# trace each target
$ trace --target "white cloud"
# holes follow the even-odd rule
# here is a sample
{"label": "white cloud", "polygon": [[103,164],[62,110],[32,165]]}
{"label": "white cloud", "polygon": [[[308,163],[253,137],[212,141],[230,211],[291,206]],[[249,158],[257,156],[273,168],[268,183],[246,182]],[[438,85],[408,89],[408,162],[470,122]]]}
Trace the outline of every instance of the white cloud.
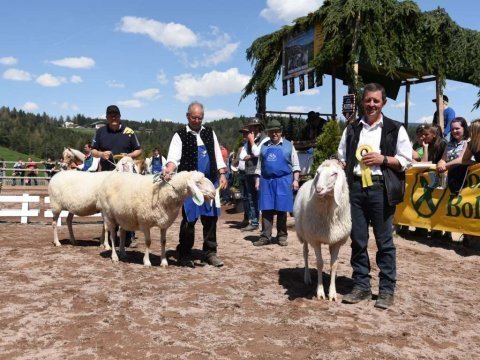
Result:
{"label": "white cloud", "polygon": [[136,99],[132,99],[128,100],[118,101],[118,105],[123,107],[130,108],[139,108],[143,106],[143,104],[140,100]]}
{"label": "white cloud", "polygon": [[418,119],[417,123],[432,123],[433,119],[433,115],[428,115],[430,116],[424,116]]}
{"label": "white cloud", "polygon": [[165,74],[163,69],[157,74],[156,79],[160,84],[164,85],[168,83],[168,80],[166,74]]}
{"label": "white cloud", "polygon": [[63,102],[59,104],[55,102],[54,101],[54,105],[59,105],[63,110],[72,111],[79,111],[80,109],[77,105],[68,103],[69,102]]}
{"label": "white cloud", "polygon": [[316,95],[320,93],[320,90],[316,88],[311,88],[313,89],[308,89],[304,91],[298,92],[297,95],[300,96],[311,96]]}
{"label": "white cloud", "polygon": [[55,87],[59,86],[63,83],[67,83],[67,79],[64,77],[58,76],[54,76],[48,73],[46,73],[37,77],[36,82],[42,86],[47,87]]}
{"label": "white cloud", "polygon": [[7,69],[3,74],[3,78],[8,80],[21,81],[28,81],[32,80],[32,78],[31,74],[25,71],[19,69],[11,68],[12,69]]}
{"label": "white cloud", "polygon": [[312,109],[308,109],[303,106],[287,106],[284,111],[287,112],[296,112],[307,113]]}
{"label": "white cloud", "polygon": [[296,18],[307,15],[309,13],[315,11],[323,4],[324,0],[267,0],[267,7],[261,11],[260,15],[266,19],[271,22],[278,22],[289,23]]}
{"label": "white cloud", "polygon": [[9,56],[11,57],[4,57],[0,58],[0,64],[4,65],[9,66],[17,64],[18,60],[16,58]]}
{"label": "white cloud", "polygon": [[149,88],[135,93],[132,95],[136,98],[141,98],[149,100],[152,100],[158,97],[159,91],[160,93],[159,89],[153,88]]}
{"label": "white cloud", "polygon": [[[405,101],[402,101],[402,102],[395,103],[397,102],[391,104],[391,108],[402,109],[404,109],[406,104]],[[409,107],[411,107],[415,106],[415,103],[411,102],[409,102]]]}
{"label": "white cloud", "polygon": [[227,118],[233,118],[236,114],[229,111],[221,109],[215,109],[213,110],[205,110],[204,117],[204,121],[206,122]]}
{"label": "white cloud", "polygon": [[213,66],[218,65],[218,64],[229,60],[234,52],[235,52],[239,45],[238,41],[237,43],[230,43],[225,46],[222,48],[216,51],[211,55],[206,58],[202,63],[203,66]]}
{"label": "white cloud", "polygon": [[70,79],[70,82],[75,84],[83,82],[83,80],[80,76],[76,75],[72,75]]}
{"label": "white cloud", "polygon": [[95,62],[92,58],[86,57],[68,57],[62,59],[50,61],[50,63],[51,63],[58,66],[70,68],[75,69],[89,69],[94,67],[95,66]]}
{"label": "white cloud", "polygon": [[107,86],[114,88],[124,88],[125,86],[125,84],[117,82],[116,80],[109,80],[107,81],[106,82]]}
{"label": "white cloud", "polygon": [[168,23],[164,23],[154,20],[145,18],[130,16],[126,16],[121,19],[121,24],[118,29],[123,32],[146,35],[150,37],[154,41],[162,44],[167,47],[178,48],[193,46],[197,45],[198,37],[194,32],[184,25],[172,22]]}
{"label": "white cloud", "polygon": [[32,102],[26,102],[23,106],[22,104],[22,109],[25,111],[34,111],[38,109],[39,107],[36,103]]}
{"label": "white cloud", "polygon": [[209,97],[219,95],[223,95],[235,93],[239,93],[245,86],[251,77],[239,73],[238,68],[231,68],[224,72],[213,71],[205,74],[199,78],[191,74],[183,74],[175,77],[175,81],[176,98],[183,102],[188,102],[191,97]]}

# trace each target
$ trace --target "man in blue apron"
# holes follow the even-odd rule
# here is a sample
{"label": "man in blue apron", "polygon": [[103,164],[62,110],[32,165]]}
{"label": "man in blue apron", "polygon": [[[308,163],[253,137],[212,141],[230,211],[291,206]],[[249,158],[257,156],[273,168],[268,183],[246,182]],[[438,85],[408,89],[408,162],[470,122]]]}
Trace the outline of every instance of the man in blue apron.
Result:
{"label": "man in blue apron", "polygon": [[[203,173],[216,186],[227,187],[226,168],[217,137],[211,128],[202,126],[204,111],[203,104],[194,102],[189,105],[187,115],[188,125],[175,132],[170,145],[166,164],[163,171],[167,182],[176,167],[180,171],[190,171],[197,170]],[[195,227],[196,221],[200,217],[203,227],[203,233],[204,237],[203,250],[205,254],[203,261],[210,265],[217,267],[223,266],[223,261],[217,255],[216,225],[220,210],[215,203],[206,202],[201,206],[197,206],[191,197],[186,200],[182,209],[182,221],[180,226],[179,243],[177,247],[179,265],[189,267],[195,267],[192,257],[192,250],[194,243]]]}
{"label": "man in blue apron", "polygon": [[287,213],[293,211],[293,191],[297,191],[299,187],[299,182],[300,168],[297,153],[291,142],[282,137],[282,125],[276,120],[271,120],[266,129],[268,134],[269,140],[265,141],[261,147],[259,160],[257,166],[256,174],[260,175],[256,180],[256,187],[259,191],[259,208],[262,213],[262,232],[259,240],[253,242],[253,246],[260,246],[272,243],[272,228],[274,215],[277,214],[277,241],[280,246],[287,246]]}
{"label": "man in blue apron", "polygon": [[151,167],[152,168],[148,169],[150,173],[155,175],[156,174],[161,173],[164,165],[166,161],[164,157],[160,155],[160,152],[158,148],[153,149],[153,154],[151,160]]}

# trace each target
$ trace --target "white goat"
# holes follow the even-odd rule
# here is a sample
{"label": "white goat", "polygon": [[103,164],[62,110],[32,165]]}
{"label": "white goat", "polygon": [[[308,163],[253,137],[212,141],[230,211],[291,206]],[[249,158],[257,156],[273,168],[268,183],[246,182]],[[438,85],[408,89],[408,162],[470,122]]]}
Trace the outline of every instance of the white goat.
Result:
{"label": "white goat", "polygon": [[[97,202],[97,194],[104,179],[112,173],[107,171],[94,173],[71,170],[73,171],[62,171],[52,177],[48,189],[53,217],[52,223],[54,234],[54,241],[55,246],[62,246],[58,239],[57,224],[58,218],[62,210],[68,211],[67,222],[70,240],[72,244],[76,243],[73,231],[72,223],[74,215],[81,216],[88,216],[100,212]],[[117,164],[116,171],[121,172],[133,172],[133,160],[129,157],[123,157]],[[109,250],[108,236],[105,232],[105,227],[102,228],[101,244],[105,249]]]}
{"label": "white goat", "polygon": [[[201,172],[193,171],[191,172],[181,172],[177,174],[167,183],[163,181],[154,183],[154,175],[122,174],[113,174],[101,185],[99,200],[105,222],[112,235],[117,224],[121,227],[120,246],[119,250],[122,257],[126,256],[124,247],[125,237],[124,231],[142,230],[144,232],[146,249],[143,261],[145,266],[151,266],[149,257],[151,241],[150,229],[155,226],[160,228],[161,234],[161,266],[165,268],[168,264],[165,255],[166,231],[176,219],[185,199],[191,195],[199,206],[205,199],[215,199],[215,186]],[[114,263],[119,261],[113,242],[114,238],[111,234],[112,248],[111,258]]]}
{"label": "white goat", "polygon": [[295,199],[294,210],[296,232],[299,240],[303,245],[303,253],[305,266],[304,279],[305,284],[312,284],[308,264],[308,243],[314,248],[316,258],[318,278],[316,293],[317,297],[325,299],[322,276],[323,262],[321,250],[321,244],[329,245],[331,260],[331,278],[329,290],[329,301],[337,300],[335,282],[338,263],[339,248],[347,241],[351,230],[351,217],[348,186],[344,171],[337,160],[326,160],[318,167],[314,179],[307,182],[300,188]]}

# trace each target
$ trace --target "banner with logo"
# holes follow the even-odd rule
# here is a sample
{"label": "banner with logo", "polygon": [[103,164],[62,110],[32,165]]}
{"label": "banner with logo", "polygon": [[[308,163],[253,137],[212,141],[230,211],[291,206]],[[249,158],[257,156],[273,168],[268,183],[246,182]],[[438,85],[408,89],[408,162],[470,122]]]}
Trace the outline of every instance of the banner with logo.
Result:
{"label": "banner with logo", "polygon": [[401,204],[397,205],[394,222],[396,224],[476,235],[480,236],[480,164],[470,166],[466,175],[464,185],[459,194],[452,194],[448,187],[440,181],[435,171],[435,167],[415,167],[406,171],[406,186],[404,200]]}

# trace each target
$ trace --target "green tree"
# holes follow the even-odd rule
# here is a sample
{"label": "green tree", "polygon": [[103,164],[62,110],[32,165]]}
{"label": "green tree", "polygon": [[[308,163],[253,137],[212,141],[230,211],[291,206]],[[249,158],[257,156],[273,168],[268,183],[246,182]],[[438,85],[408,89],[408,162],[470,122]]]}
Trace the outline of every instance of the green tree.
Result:
{"label": "green tree", "polygon": [[316,145],[314,151],[314,158],[311,170],[311,174],[313,177],[318,167],[323,161],[332,157],[336,155],[341,136],[341,129],[340,125],[337,121],[331,120],[323,127],[323,131],[318,137],[316,141]]}

